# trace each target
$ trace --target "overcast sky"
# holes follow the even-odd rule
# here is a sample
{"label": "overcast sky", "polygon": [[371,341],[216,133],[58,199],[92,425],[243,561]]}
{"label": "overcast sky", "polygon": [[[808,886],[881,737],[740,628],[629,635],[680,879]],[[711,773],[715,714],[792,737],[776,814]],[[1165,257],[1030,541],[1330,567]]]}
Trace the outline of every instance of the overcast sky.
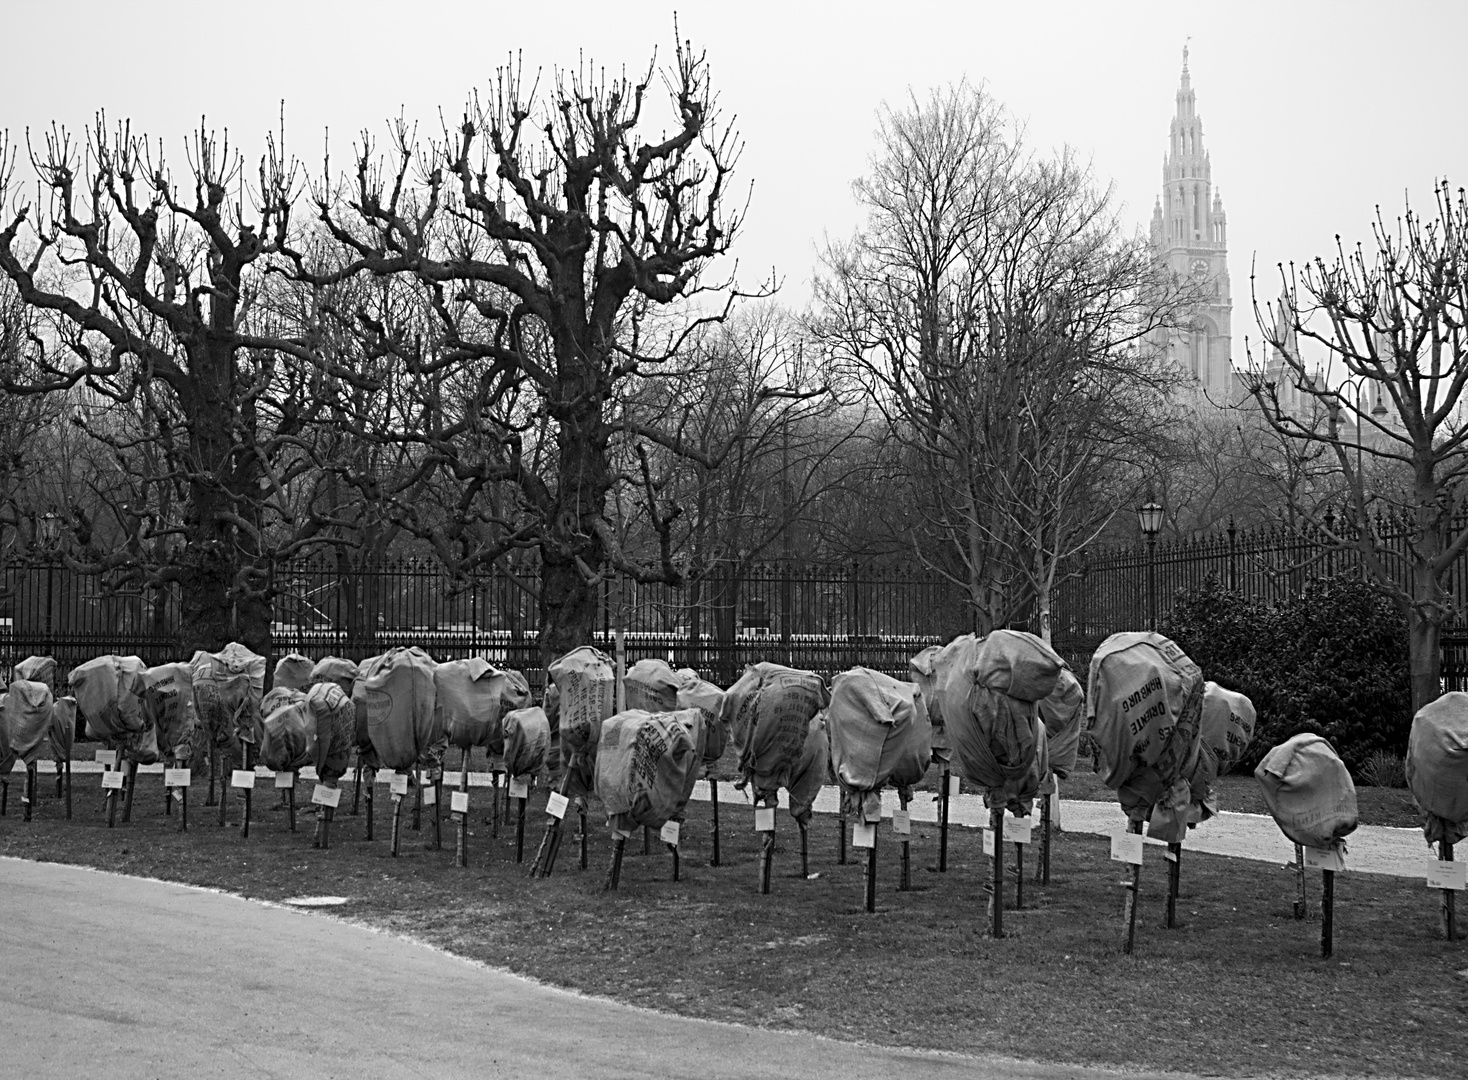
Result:
{"label": "overcast sky", "polygon": [[1097,177],[1114,182],[1126,219],[1145,229],[1156,196],[1185,40],[1191,37],[1191,72],[1216,184],[1228,209],[1236,365],[1253,330],[1248,283],[1250,259],[1269,271],[1260,299],[1278,292],[1272,264],[1330,252],[1335,237],[1368,238],[1374,206],[1399,214],[1406,193],[1425,205],[1437,176],[1468,185],[1468,138],[1464,138],[1462,46],[1468,38],[1468,2],[1201,3],[746,3],[364,2],[149,3],[8,0],[0,5],[0,125],[16,136],[54,120],[78,128],[100,107],[163,140],[175,157],[202,114],[256,160],[285,100],[289,149],[319,170],[323,132],[329,126],[339,162],[348,140],[400,113],[436,126],[439,109],[454,122],[470,89],[487,87],[510,50],[522,50],[526,68],[574,64],[580,55],[640,74],[655,48],[670,56],[675,8],[683,36],[709,52],[715,90],[747,142],[739,177],[755,186],[745,232],[736,244],[740,280],[751,284],[773,267],[785,282],[786,302],[804,305],[823,236],[845,236],[859,221],[849,184],[867,168],[877,107],[961,78],[979,81],[1028,124],[1031,143],[1044,150],[1068,143],[1092,160]]}

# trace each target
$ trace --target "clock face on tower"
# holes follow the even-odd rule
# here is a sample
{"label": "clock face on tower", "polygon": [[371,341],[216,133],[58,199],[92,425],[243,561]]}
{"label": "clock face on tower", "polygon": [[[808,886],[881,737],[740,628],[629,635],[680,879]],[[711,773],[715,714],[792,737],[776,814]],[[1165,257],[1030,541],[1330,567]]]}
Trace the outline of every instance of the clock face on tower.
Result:
{"label": "clock face on tower", "polygon": [[1192,261],[1191,266],[1191,272],[1194,277],[1200,279],[1207,275],[1209,268],[1209,264],[1207,260],[1202,258],[1197,258]]}

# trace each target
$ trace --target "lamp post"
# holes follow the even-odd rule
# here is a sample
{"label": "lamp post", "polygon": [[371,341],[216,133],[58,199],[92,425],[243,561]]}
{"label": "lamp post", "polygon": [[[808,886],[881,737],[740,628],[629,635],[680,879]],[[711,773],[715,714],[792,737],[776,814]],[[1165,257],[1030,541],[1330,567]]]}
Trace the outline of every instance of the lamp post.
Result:
{"label": "lamp post", "polygon": [[60,516],[48,510],[39,520],[39,530],[43,548],[46,554],[47,581],[46,606],[44,629],[46,653],[50,654],[53,649],[53,634],[54,572],[57,546],[60,535]]}
{"label": "lamp post", "polygon": [[1137,508],[1138,524],[1148,544],[1148,587],[1149,629],[1155,632],[1157,627],[1157,605],[1155,571],[1155,548],[1157,536],[1162,526],[1164,514],[1164,507],[1154,500],[1149,493],[1148,500]]}

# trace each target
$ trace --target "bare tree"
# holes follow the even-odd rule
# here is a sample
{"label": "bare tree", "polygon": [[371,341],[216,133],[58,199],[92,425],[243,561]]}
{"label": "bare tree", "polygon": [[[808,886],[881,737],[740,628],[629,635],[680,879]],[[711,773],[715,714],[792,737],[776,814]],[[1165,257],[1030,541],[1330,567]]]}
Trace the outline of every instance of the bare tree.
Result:
{"label": "bare tree", "polygon": [[[1296,497],[1291,504],[1336,547],[1354,550],[1371,581],[1400,604],[1407,617],[1414,711],[1441,695],[1441,627],[1460,612],[1447,586],[1449,570],[1468,548],[1468,524],[1462,515],[1468,491],[1468,430],[1463,417],[1463,389],[1468,380],[1468,196],[1443,182],[1437,187],[1435,214],[1425,217],[1409,208],[1392,228],[1378,215],[1371,248],[1339,246],[1331,262],[1319,257],[1299,271],[1281,266],[1282,300],[1255,311],[1265,350],[1250,350],[1249,390],[1272,428],[1295,443],[1327,449],[1345,486],[1344,505],[1308,505]],[[1405,534],[1405,559],[1382,533],[1389,530]],[[1344,437],[1342,419],[1360,431],[1360,439]],[[1283,399],[1297,395],[1305,407],[1287,407]],[[1348,379],[1364,392],[1343,389]]]}
{"label": "bare tree", "polygon": [[[359,414],[353,421],[360,437],[412,447],[423,470],[447,481],[453,504],[436,506],[430,515],[397,493],[397,522],[430,541],[457,572],[531,547],[538,555],[542,654],[547,660],[587,641],[594,627],[598,585],[609,567],[640,581],[681,582],[672,527],[682,511],[652,484],[648,448],[698,456],[679,430],[644,423],[618,400],[639,376],[676,360],[691,329],[724,315],[735,291],[702,277],[710,262],[728,250],[741,216],[729,206],[729,178],[741,144],[719,120],[704,58],[679,41],[672,66],[661,72],[671,106],[672,134],[645,137],[662,123],[648,94],[656,68],[637,81],[597,74],[589,65],[557,78],[544,96],[514,68],[502,69],[488,103],[472,102],[461,127],[419,152],[413,131],[401,122],[394,128],[392,157],[381,163],[364,140],[344,195],[324,181],[316,195],[320,218],[341,250],[339,265],[322,268],[298,257],[297,275],[324,284],[362,273],[402,280],[417,296],[414,317],[404,323],[366,306],[354,312],[373,352],[396,365],[410,384],[399,416],[384,427]],[[621,545],[610,510],[613,492],[636,491],[657,541],[650,558],[635,558]],[[682,317],[655,317],[673,307]]]}
{"label": "bare tree", "polygon": [[1059,561],[1092,540],[1117,509],[1116,488],[1136,484],[1140,459],[1157,440],[1174,377],[1157,347],[1158,331],[1174,323],[1193,294],[1159,270],[1142,240],[1122,236],[1109,197],[1067,151],[1050,161],[1030,158],[1013,123],[981,89],[960,84],[899,112],[883,111],[871,174],[855,185],[869,222],[851,243],[828,248],[826,278],[818,284],[818,334],[867,384],[895,438],[911,449],[923,488],[910,496],[921,520],[913,538],[916,553],[966,591],[979,629],[985,632],[1029,609],[1044,634]]}
{"label": "bare tree", "polygon": [[181,597],[181,648],[215,648],[235,637],[261,653],[269,647],[271,560],[300,550],[321,523],[301,516],[288,493],[315,465],[307,437],[319,408],[312,326],[288,319],[266,286],[265,263],[290,229],[293,178],[272,144],[259,169],[258,188],[248,189],[240,154],[202,129],[189,145],[188,178],[180,189],[157,146],[100,116],[80,146],[54,128],[28,156],[38,182],[37,206],[25,197],[15,144],[0,145],[0,185],[14,208],[0,235],[0,269],[26,306],[50,318],[50,332],[30,335],[23,370],[8,372],[4,388],[15,394],[53,393],[84,385],[93,397],[117,407],[77,417],[119,461],[133,491],[113,514],[125,538],[104,547],[86,510],[69,515],[87,569],[109,572],[155,589],[175,584]]}

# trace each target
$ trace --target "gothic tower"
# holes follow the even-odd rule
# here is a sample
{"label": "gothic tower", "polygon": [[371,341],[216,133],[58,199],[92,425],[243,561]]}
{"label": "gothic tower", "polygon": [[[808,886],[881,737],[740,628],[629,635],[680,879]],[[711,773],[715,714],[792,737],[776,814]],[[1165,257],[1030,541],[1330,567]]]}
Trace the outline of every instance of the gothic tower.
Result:
{"label": "gothic tower", "polygon": [[1204,146],[1202,123],[1197,113],[1188,68],[1188,51],[1185,45],[1180,86],[1176,95],[1176,112],[1171,124],[1169,148],[1164,160],[1162,193],[1154,208],[1150,241],[1159,258],[1174,272],[1203,284],[1207,297],[1191,314],[1188,327],[1168,334],[1168,347],[1174,363],[1197,379],[1200,388],[1217,406],[1232,403],[1239,393],[1231,362],[1231,294],[1226,259],[1226,218],[1220,194],[1212,188],[1210,158]]}

